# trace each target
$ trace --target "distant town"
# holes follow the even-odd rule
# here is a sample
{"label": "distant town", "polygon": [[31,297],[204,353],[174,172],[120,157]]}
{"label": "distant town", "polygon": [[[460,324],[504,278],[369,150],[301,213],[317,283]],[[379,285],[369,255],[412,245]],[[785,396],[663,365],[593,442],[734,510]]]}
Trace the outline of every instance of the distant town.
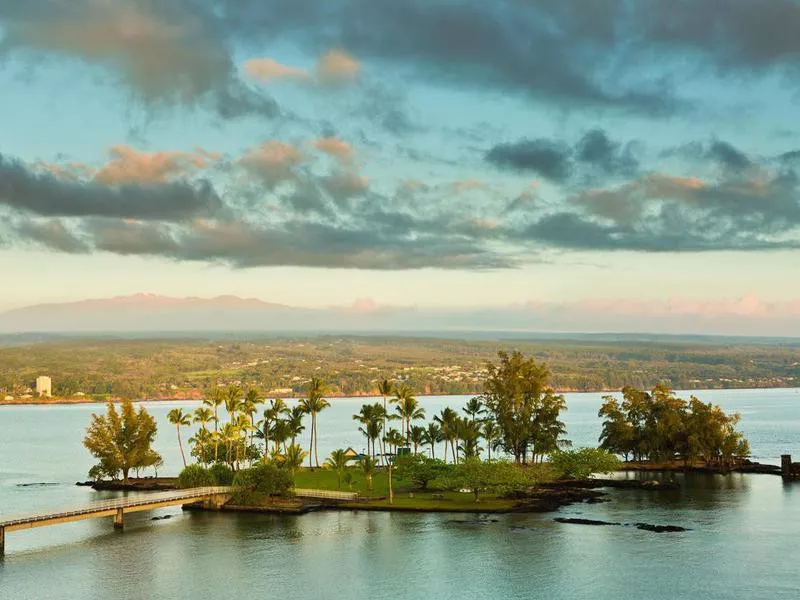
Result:
{"label": "distant town", "polygon": [[5,403],[103,401],[109,399],[201,399],[210,389],[232,385],[258,389],[263,397],[290,397],[303,394],[312,376],[329,382],[329,397],[376,395],[378,382],[385,378],[411,386],[420,395],[469,394],[481,392],[487,364],[500,349],[516,348],[550,365],[553,385],[560,391],[594,391],[617,390],[627,385],[645,389],[662,382],[676,389],[800,387],[800,347],[760,344],[721,344],[669,341],[627,342],[551,340],[507,340],[489,341],[419,338],[322,336],[313,338],[226,341],[202,340],[60,340],[28,345],[0,347],[0,398]]}

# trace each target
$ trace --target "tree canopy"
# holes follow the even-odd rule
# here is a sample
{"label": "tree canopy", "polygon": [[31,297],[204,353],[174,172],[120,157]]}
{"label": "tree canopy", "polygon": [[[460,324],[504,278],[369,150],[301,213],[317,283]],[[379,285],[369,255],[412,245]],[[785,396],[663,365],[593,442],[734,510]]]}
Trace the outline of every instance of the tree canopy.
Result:
{"label": "tree canopy", "polygon": [[749,445],[742,433],[736,430],[740,418],[738,414],[727,414],[718,406],[703,402],[691,395],[689,402],[678,397],[667,386],[657,386],[650,392],[628,387],[623,389],[621,402],[611,396],[606,396],[598,415],[604,419],[600,438],[601,448],[637,460],[673,460],[678,458],[691,462],[701,461],[708,465],[729,466],[738,458],[749,456]]}
{"label": "tree canopy", "polygon": [[527,462],[529,455],[535,461],[543,459],[546,455],[555,451],[567,442],[559,438],[566,432],[565,424],[559,419],[561,411],[567,409],[564,395],[556,394],[550,385],[550,371],[545,364],[536,362],[534,358],[525,358],[518,350],[510,354],[500,351],[498,364],[488,363],[487,368],[488,372],[482,399],[500,429],[500,446],[515,458],[516,463]]}
{"label": "tree canopy", "polygon": [[119,413],[113,403],[108,403],[106,415],[92,414],[83,444],[99,462],[89,474],[99,478],[104,476],[115,479],[122,473],[123,481],[128,482],[129,471],[158,466],[162,461],[161,456],[151,448],[158,428],[155,419],[141,406],[137,412],[129,400],[123,402]]}

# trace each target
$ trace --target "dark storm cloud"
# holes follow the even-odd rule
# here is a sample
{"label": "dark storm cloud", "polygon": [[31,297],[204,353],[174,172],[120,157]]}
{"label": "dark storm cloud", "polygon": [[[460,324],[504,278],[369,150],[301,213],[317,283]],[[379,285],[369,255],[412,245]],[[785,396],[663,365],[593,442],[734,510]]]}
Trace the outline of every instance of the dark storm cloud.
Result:
{"label": "dark storm cloud", "polygon": [[603,173],[611,175],[633,175],[638,171],[639,161],[635,153],[634,145],[630,143],[625,145],[611,140],[605,131],[597,129],[587,133],[577,145],[575,157],[577,161],[595,168]]}
{"label": "dark storm cloud", "polygon": [[78,237],[59,220],[17,219],[12,229],[16,235],[25,240],[55,251],[70,254],[87,253],[92,249],[86,242]]}
{"label": "dark storm cloud", "polygon": [[93,181],[62,179],[48,173],[36,173],[20,162],[0,155],[0,205],[37,215],[70,217],[91,216],[124,217],[151,220],[178,220],[205,215],[212,215],[222,207],[222,202],[210,184],[202,181],[196,184],[182,182],[140,183],[128,183],[120,185],[109,185]]}
{"label": "dark storm cloud", "polygon": [[638,172],[639,164],[633,143],[624,144],[611,140],[606,132],[600,129],[595,129],[587,133],[572,147],[562,142],[546,139],[521,140],[517,142],[499,144],[490,149],[485,157],[486,161],[496,166],[523,172],[533,172],[555,183],[564,183],[574,175],[582,175],[588,179],[598,175],[613,176],[630,176]]}
{"label": "dark storm cloud", "polygon": [[496,166],[521,171],[530,171],[554,182],[564,182],[572,173],[571,149],[564,145],[547,139],[535,139],[495,145],[486,155],[486,161]]}
{"label": "dark storm cloud", "polygon": [[[322,3],[315,0],[274,0],[267,4],[257,0],[224,0],[221,19],[231,36],[257,44],[264,39],[297,41],[320,52],[332,47],[342,47],[360,58],[371,58],[411,67],[414,72],[442,83],[517,91],[542,100],[574,106],[617,108],[645,113],[669,113],[679,105],[666,84],[641,81],[631,87],[615,84],[613,79],[601,76],[609,58],[605,52],[621,42],[620,32],[625,30],[630,13],[619,0],[595,0],[591,2],[540,0],[525,2],[517,0],[497,0],[493,1],[407,0],[400,2],[376,2],[372,0],[344,0]],[[614,21],[617,17],[625,20],[619,24]]]}
{"label": "dark storm cloud", "polygon": [[751,160],[742,152],[729,143],[721,141],[713,141],[707,151],[707,157],[715,161],[721,166],[726,169],[737,170],[743,170],[749,168],[752,164]]}

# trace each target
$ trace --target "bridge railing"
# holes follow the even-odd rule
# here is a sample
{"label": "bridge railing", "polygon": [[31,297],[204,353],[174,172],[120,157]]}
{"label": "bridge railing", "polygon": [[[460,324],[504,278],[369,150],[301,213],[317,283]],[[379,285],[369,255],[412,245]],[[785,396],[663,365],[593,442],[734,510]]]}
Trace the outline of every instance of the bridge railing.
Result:
{"label": "bridge railing", "polygon": [[359,494],[355,492],[347,492],[326,490],[312,489],[296,488],[293,490],[295,496],[299,497],[317,499],[327,499],[349,501],[358,499]]}
{"label": "bridge railing", "polygon": [[135,495],[91,502],[83,505],[32,512],[4,517],[0,516],[0,526],[4,527],[33,522],[39,520],[74,516],[122,508],[132,508],[160,502],[187,500],[231,493],[231,488],[226,486],[210,486],[176,491],[148,493],[144,492]]}

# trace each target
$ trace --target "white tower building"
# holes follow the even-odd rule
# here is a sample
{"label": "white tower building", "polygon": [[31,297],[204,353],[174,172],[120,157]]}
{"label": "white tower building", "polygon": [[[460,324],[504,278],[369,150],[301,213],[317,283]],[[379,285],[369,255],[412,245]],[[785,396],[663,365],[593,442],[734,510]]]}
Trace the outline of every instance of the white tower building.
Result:
{"label": "white tower building", "polygon": [[37,396],[42,397],[52,397],[52,382],[50,377],[46,376],[39,376],[36,380],[36,390]]}

